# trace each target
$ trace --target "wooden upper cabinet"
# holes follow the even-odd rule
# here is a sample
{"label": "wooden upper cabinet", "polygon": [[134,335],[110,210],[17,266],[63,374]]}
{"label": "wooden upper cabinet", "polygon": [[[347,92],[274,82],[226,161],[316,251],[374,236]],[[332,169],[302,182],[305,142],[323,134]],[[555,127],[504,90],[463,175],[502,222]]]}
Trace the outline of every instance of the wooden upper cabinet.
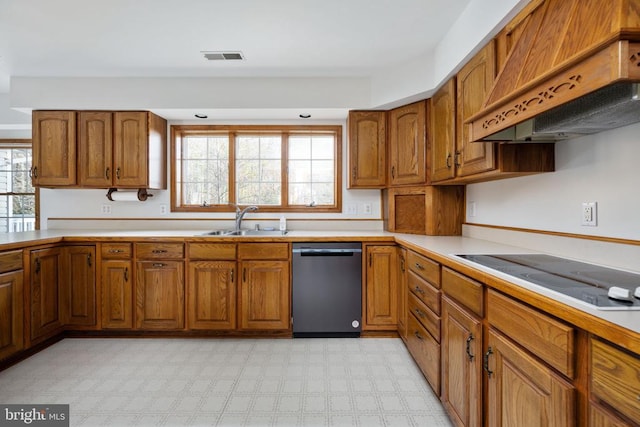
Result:
{"label": "wooden upper cabinet", "polygon": [[33,165],[31,171],[33,186],[51,187],[70,186],[76,185],[76,122],[75,111],[33,111],[32,117]]}
{"label": "wooden upper cabinet", "polygon": [[389,112],[389,186],[419,184],[426,184],[426,101],[421,101],[394,109]]}
{"label": "wooden upper cabinet", "polygon": [[113,183],[115,187],[146,188],[153,188],[157,189],[166,188],[166,167],[164,161],[157,161],[165,158],[166,144],[166,120],[147,112],[115,112],[113,119],[114,125],[113,174]]}
{"label": "wooden upper cabinet", "polygon": [[111,112],[79,112],[77,117],[78,121],[78,178],[80,186],[97,187],[103,188],[112,186],[112,178],[113,172],[112,168],[113,150],[113,121]]}
{"label": "wooden upper cabinet", "polygon": [[115,112],[107,111],[33,111],[33,151],[34,165],[32,169],[33,182],[35,186],[54,187],[137,188],[166,189],[166,120],[149,112],[141,111]]}
{"label": "wooden upper cabinet", "polygon": [[383,188],[386,184],[386,111],[350,111],[348,116],[349,174],[349,188]]}
{"label": "wooden upper cabinet", "polygon": [[436,182],[454,178],[456,171],[455,172],[454,158],[456,150],[455,129],[456,95],[455,89],[456,85],[455,79],[452,78],[434,94],[431,99],[429,127],[429,145],[428,150],[430,154],[430,178],[432,182]]}
{"label": "wooden upper cabinet", "polygon": [[484,100],[494,81],[495,75],[495,47],[492,40],[481,50],[457,73],[456,121],[456,148],[455,163],[457,176],[466,176],[496,169],[495,144],[491,143],[473,143],[471,136],[471,125],[464,122],[480,110],[483,104]]}

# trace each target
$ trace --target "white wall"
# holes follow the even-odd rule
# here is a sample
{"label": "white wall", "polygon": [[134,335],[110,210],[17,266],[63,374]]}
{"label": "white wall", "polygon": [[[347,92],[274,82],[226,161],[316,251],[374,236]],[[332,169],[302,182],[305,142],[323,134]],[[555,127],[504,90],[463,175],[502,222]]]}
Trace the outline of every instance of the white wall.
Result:
{"label": "white wall", "polygon": [[[470,217],[467,209],[467,222],[590,235],[640,240],[640,168],[637,163],[640,158],[640,123],[592,135],[556,143],[556,172],[470,185],[467,186],[467,208],[471,202],[476,203],[476,217]],[[581,226],[581,203],[597,201],[598,227]]]}

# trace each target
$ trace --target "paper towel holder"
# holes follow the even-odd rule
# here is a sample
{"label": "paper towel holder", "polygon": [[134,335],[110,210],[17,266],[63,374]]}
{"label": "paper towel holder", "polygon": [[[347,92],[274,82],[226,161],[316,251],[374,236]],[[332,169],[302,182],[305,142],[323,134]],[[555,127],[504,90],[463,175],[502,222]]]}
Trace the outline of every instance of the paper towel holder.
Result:
{"label": "paper towel holder", "polygon": [[[147,193],[147,189],[145,188],[141,188],[137,190],[137,197],[139,201],[146,201],[148,197],[153,197],[153,194]],[[116,188],[109,188],[107,193],[106,196],[110,201],[114,201],[115,200],[111,197],[113,193],[118,191],[118,189]]]}

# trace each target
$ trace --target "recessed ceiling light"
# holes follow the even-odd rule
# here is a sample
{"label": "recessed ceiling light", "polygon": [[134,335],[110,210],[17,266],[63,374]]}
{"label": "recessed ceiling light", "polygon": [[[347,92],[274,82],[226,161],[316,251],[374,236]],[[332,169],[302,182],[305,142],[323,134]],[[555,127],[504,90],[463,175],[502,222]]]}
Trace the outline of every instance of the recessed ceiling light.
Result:
{"label": "recessed ceiling light", "polygon": [[200,119],[204,119],[208,118],[208,115],[204,114],[195,114],[195,117]]}
{"label": "recessed ceiling light", "polygon": [[305,119],[307,119],[311,117],[311,115],[309,114],[299,114],[299,117]]}

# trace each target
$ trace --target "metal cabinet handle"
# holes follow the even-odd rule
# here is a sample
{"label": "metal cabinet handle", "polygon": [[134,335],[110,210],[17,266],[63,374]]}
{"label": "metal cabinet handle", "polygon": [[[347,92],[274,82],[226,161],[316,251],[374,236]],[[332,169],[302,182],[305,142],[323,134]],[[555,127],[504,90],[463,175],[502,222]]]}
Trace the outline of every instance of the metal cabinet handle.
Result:
{"label": "metal cabinet handle", "polygon": [[158,268],[160,268],[166,266],[166,264],[162,263],[153,263],[152,266]]}
{"label": "metal cabinet handle", "polygon": [[92,265],[92,256],[90,252],[87,256],[87,263],[90,268]]}
{"label": "metal cabinet handle", "polygon": [[110,167],[107,167],[105,171],[105,179],[109,180],[110,178]]}
{"label": "metal cabinet handle", "polygon": [[404,257],[401,256],[400,259],[400,265],[401,271],[403,274],[406,270],[405,269],[405,261]]}
{"label": "metal cabinet handle", "polygon": [[459,160],[461,154],[460,152],[456,152],[454,159],[454,163],[456,167],[462,166]]}
{"label": "metal cabinet handle", "polygon": [[425,313],[421,310],[417,308],[416,310],[415,308],[415,313],[421,318],[425,318]]}
{"label": "metal cabinet handle", "polygon": [[466,353],[468,357],[469,361],[472,361],[474,357],[474,356],[470,351],[471,341],[475,340],[473,334],[470,334],[466,341]]}
{"label": "metal cabinet handle", "polygon": [[446,166],[449,170],[452,167],[451,160],[452,157],[450,153],[447,155],[446,162]]}
{"label": "metal cabinet handle", "polygon": [[494,353],[493,352],[491,347],[488,347],[488,351],[485,353],[484,357],[484,361],[483,368],[487,373],[488,377],[492,377],[491,376],[493,373],[494,372],[489,369],[489,356]]}
{"label": "metal cabinet handle", "polygon": [[243,268],[243,282],[246,282],[246,268]]}
{"label": "metal cabinet handle", "polygon": [[109,253],[115,254],[124,252],[124,250],[120,249],[109,249],[108,252]]}
{"label": "metal cabinet handle", "polygon": [[420,287],[416,285],[414,289],[415,292],[421,294],[421,295],[425,295],[425,291],[420,288]]}
{"label": "metal cabinet handle", "polygon": [[116,179],[120,179],[120,169],[121,171],[120,167],[117,167],[116,170]]}
{"label": "metal cabinet handle", "polygon": [[371,268],[372,264],[372,253],[370,253],[369,256],[369,265]]}
{"label": "metal cabinet handle", "polygon": [[128,268],[125,268],[124,273],[124,281],[127,282],[128,282]]}
{"label": "metal cabinet handle", "polygon": [[41,267],[40,259],[38,258],[36,258],[35,263],[35,272],[37,275],[40,271]]}
{"label": "metal cabinet handle", "polygon": [[415,267],[419,270],[424,270],[424,267],[420,264],[416,262],[415,265]]}
{"label": "metal cabinet handle", "polygon": [[391,175],[394,180],[395,178],[395,166],[392,166],[391,171]]}
{"label": "metal cabinet handle", "polygon": [[231,283],[234,283],[234,270],[232,269],[230,273],[230,279]]}
{"label": "metal cabinet handle", "polygon": [[422,336],[420,335],[418,331],[414,331],[414,336],[420,340],[421,341],[423,341],[424,340]]}
{"label": "metal cabinet handle", "polygon": [[354,180],[356,179],[357,175],[356,171],[357,173],[357,170],[355,166],[354,165],[352,172],[352,176]]}
{"label": "metal cabinet handle", "polygon": [[153,255],[154,254],[158,254],[167,253],[168,251],[164,249],[155,249],[157,250],[152,250]]}

